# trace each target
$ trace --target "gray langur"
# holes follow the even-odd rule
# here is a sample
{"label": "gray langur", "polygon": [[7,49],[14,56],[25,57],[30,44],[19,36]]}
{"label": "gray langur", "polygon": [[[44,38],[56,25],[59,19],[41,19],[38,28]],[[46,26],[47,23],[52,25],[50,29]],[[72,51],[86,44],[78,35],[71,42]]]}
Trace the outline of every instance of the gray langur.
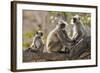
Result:
{"label": "gray langur", "polygon": [[57,24],[55,28],[51,31],[47,37],[46,48],[48,53],[56,52],[60,52],[61,51],[63,47],[70,47],[70,42],[72,42],[68,37],[66,31],[65,30],[66,24],[62,22],[61,22]]}
{"label": "gray langur", "polygon": [[90,48],[90,43],[91,43],[90,39],[91,41],[90,37],[87,36],[86,28],[83,24],[79,15],[74,15],[76,16],[73,16],[72,20],[73,28],[74,38],[73,36],[74,43],[75,41],[74,45],[70,51],[70,57],[73,57],[71,56],[76,57],[80,55],[89,48]]}
{"label": "gray langur", "polygon": [[33,39],[33,41],[30,47],[30,48],[34,47],[33,48],[34,51],[38,51],[43,52],[44,46],[43,39],[42,41],[43,32],[42,31],[38,31],[37,33],[36,31],[36,34]]}
{"label": "gray langur", "polygon": [[75,15],[75,17],[74,15],[72,19],[73,29],[73,36],[74,34],[73,39],[78,41],[83,38],[84,38],[85,34],[86,33],[85,28],[82,22],[81,23],[81,19],[79,15]]}
{"label": "gray langur", "polygon": [[80,16],[76,15],[73,17],[73,22],[76,27],[78,35],[76,38],[76,40],[80,41],[78,40],[83,39],[84,39],[84,40],[88,47],[89,46],[90,48],[91,42],[91,31],[89,30],[91,30],[89,26],[85,26],[82,22]]}

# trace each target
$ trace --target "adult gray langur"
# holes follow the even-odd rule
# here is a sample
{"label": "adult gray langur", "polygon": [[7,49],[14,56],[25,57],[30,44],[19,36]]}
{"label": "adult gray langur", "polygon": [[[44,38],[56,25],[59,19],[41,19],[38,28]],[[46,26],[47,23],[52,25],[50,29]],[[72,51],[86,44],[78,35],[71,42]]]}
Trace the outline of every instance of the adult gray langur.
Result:
{"label": "adult gray langur", "polygon": [[81,19],[79,15],[75,15],[75,17],[74,15],[72,19],[73,31],[73,36],[74,34],[73,39],[78,41],[84,37],[86,33],[85,28],[82,22],[81,23]]}
{"label": "adult gray langur", "polygon": [[90,48],[91,41],[89,40],[91,40],[90,36],[87,36],[87,33],[86,28],[83,24],[79,15],[75,15],[75,17],[74,15],[72,19],[73,25],[73,31],[74,37],[73,35],[73,40],[75,40],[75,43],[71,50],[70,54],[71,58],[72,56],[76,56],[76,57],[80,55],[81,53],[82,55],[82,52],[86,51],[86,49]]}
{"label": "adult gray langur", "polygon": [[57,24],[55,28],[51,31],[47,37],[46,48],[48,53],[56,52],[60,52],[61,51],[63,47],[69,47],[70,46],[70,42],[73,42],[68,38],[67,34],[65,30],[66,24],[62,22],[61,22]]}

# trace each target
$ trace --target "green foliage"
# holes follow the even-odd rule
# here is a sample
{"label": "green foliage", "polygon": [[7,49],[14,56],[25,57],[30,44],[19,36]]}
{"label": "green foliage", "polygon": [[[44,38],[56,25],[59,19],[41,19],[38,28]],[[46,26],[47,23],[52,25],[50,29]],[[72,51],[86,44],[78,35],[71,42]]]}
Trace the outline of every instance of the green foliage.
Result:
{"label": "green foliage", "polygon": [[86,25],[91,26],[91,17],[89,16],[83,16],[82,19],[83,24]]}
{"label": "green foliage", "polygon": [[29,42],[23,42],[23,47],[27,48],[31,45],[30,44]]}
{"label": "green foliage", "polygon": [[27,32],[23,34],[23,39],[27,39],[25,40],[27,41],[24,40],[23,42],[23,46],[24,48],[28,48],[30,45],[30,39],[32,39],[35,35],[36,31],[35,30],[33,31]]}
{"label": "green foliage", "polygon": [[35,36],[36,31],[29,31],[31,32],[27,32],[23,34],[23,37],[27,39],[32,38],[34,36]]}

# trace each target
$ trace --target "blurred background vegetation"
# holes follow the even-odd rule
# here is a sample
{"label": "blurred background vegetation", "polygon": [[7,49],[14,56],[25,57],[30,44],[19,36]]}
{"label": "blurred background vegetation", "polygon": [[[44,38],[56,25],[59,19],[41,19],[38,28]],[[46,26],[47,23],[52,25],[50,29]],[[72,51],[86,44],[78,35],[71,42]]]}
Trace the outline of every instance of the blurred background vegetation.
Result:
{"label": "blurred background vegetation", "polygon": [[23,33],[22,35],[23,37],[23,49],[26,49],[31,45],[33,37],[35,36],[36,31],[41,30],[43,31],[44,35],[43,39],[46,44],[46,40],[47,36],[52,29],[54,29],[58,21],[57,18],[60,18],[64,20],[69,24],[71,23],[71,20],[74,15],[79,14],[77,15],[81,16],[81,21],[82,19],[83,24],[88,26],[91,27],[91,14],[87,13],[83,13],[71,12],[62,12],[58,11],[60,12],[56,11],[58,12],[54,11],[41,11],[27,10],[23,10],[23,31],[22,29]]}

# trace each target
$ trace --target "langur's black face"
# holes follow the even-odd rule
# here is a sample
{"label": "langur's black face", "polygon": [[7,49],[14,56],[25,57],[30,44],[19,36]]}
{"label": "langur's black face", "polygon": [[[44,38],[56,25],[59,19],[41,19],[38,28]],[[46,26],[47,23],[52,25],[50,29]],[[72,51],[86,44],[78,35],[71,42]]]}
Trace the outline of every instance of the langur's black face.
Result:
{"label": "langur's black face", "polygon": [[75,23],[77,19],[78,18],[73,18],[73,22]]}
{"label": "langur's black face", "polygon": [[43,36],[43,33],[41,31],[40,35]]}
{"label": "langur's black face", "polygon": [[62,23],[60,25],[61,30],[62,28],[63,30],[66,26],[66,24]]}
{"label": "langur's black face", "polygon": [[43,32],[37,32],[36,34],[42,37],[43,36]]}
{"label": "langur's black face", "polygon": [[73,23],[79,23],[80,22],[80,18],[78,17],[79,18],[74,17],[73,19]]}

